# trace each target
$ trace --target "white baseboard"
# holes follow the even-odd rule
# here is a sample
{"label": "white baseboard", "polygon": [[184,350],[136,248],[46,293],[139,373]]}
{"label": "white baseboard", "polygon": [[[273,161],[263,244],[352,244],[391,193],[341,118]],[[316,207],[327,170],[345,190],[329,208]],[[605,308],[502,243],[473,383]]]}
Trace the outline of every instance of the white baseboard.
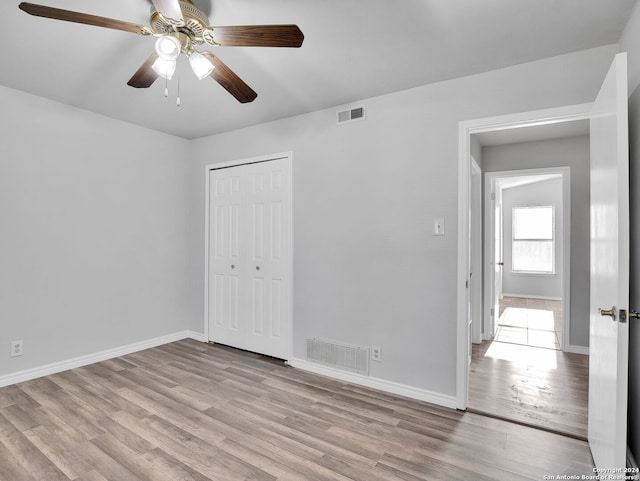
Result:
{"label": "white baseboard", "polygon": [[204,339],[204,335],[189,331],[180,332],[115,348],[46,365],[0,376],[0,387],[6,386],[61,372],[71,369],[95,363],[173,342],[187,338],[191,338],[197,340]]}
{"label": "white baseboard", "polygon": [[545,296],[518,294],[508,293],[504,293],[503,292],[502,297],[526,298],[535,299],[546,300],[557,301],[561,301],[563,297],[557,297]]}
{"label": "white baseboard", "polygon": [[[7,386],[76,368],[118,357],[166,344],[188,338],[202,342],[206,342],[204,334],[193,331],[184,331],[103,351],[9,374],[0,376],[0,387]],[[351,373],[312,363],[302,359],[294,358],[287,363],[292,367],[390,393],[454,409],[456,408],[456,398],[398,383],[381,379]]]}
{"label": "white baseboard", "polygon": [[413,399],[430,403],[449,408],[456,409],[456,398],[453,396],[449,396],[410,386],[394,382],[348,372],[324,366],[298,358],[293,358],[288,363],[292,367],[363,386]]}
{"label": "white baseboard", "polygon": [[589,347],[572,345],[569,345],[566,350],[566,352],[578,354],[589,355]]}
{"label": "white baseboard", "polygon": [[203,333],[199,333],[194,331],[187,331],[187,337],[194,340],[201,342],[208,342],[208,341]]}

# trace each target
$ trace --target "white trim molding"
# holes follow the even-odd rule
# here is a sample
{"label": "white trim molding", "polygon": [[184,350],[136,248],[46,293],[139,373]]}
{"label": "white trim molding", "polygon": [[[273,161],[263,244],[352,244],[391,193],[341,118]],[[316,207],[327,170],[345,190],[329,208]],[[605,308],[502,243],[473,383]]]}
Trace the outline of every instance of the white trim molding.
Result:
{"label": "white trim molding", "polygon": [[350,383],[376,389],[385,392],[445,407],[455,409],[456,407],[456,398],[403,384],[340,370],[324,366],[298,358],[294,358],[287,363],[294,368],[306,371],[336,379]]}
{"label": "white trim molding", "polygon": [[566,350],[565,348],[565,352],[573,353],[576,354],[589,355],[589,347],[576,345],[568,344]]}
{"label": "white trim molding", "polygon": [[183,331],[176,333],[118,347],[83,356],[65,360],[5,375],[0,376],[0,387],[7,386],[49,375],[111,359],[155,347],[188,338],[199,340],[204,340],[204,335],[189,331]]}
{"label": "white trim molding", "polygon": [[203,333],[199,333],[194,331],[187,331],[186,333],[188,338],[201,342],[208,342],[208,341]]}

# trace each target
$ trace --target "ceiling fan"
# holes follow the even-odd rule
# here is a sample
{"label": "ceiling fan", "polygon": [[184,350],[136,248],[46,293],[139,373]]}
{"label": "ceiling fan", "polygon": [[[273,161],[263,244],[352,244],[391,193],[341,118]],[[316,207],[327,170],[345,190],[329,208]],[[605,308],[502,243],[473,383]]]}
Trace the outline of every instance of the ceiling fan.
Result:
{"label": "ceiling fan", "polygon": [[155,50],[129,80],[128,85],[138,88],[149,88],[159,76],[170,80],[175,70],[178,57],[182,54],[187,56],[194,72],[201,80],[209,75],[241,103],[252,102],[258,94],[210,51],[198,52],[197,47],[203,44],[214,47],[227,46],[300,47],[305,37],[298,26],[292,24],[270,25],[222,26],[210,26],[208,17],[195,6],[191,0],[152,0],[153,5],[149,27],[124,21],[25,2],[19,4],[20,9],[31,15],[125,31],[139,35],[157,37]]}

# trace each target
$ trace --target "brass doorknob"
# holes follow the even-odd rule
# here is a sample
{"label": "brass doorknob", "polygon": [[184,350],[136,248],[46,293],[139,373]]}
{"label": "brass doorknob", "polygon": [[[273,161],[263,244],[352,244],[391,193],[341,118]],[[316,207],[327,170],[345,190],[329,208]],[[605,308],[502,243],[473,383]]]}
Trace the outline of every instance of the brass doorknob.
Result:
{"label": "brass doorknob", "polygon": [[614,305],[611,309],[605,309],[599,308],[598,310],[601,316],[610,316],[614,321],[616,320],[617,312],[617,311]]}

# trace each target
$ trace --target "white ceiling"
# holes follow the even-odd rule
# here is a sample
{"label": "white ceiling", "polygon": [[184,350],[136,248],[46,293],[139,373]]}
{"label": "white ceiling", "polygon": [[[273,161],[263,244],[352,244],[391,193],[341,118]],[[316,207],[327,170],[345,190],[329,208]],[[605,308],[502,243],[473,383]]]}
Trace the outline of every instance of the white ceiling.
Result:
{"label": "white ceiling", "polygon": [[496,179],[496,183],[498,187],[502,189],[506,189],[523,186],[554,179],[560,178],[563,176],[559,174],[541,174],[521,176],[505,177],[500,178]]}
{"label": "white ceiling", "polygon": [[[126,82],[153,50],[154,39],[118,31],[29,16],[18,9],[18,0],[1,0],[0,11],[3,19],[0,84],[143,126],[187,138],[195,138],[338,105],[399,90],[579,50],[617,42],[636,0],[401,0],[193,0],[209,17],[212,25],[297,23],[306,36],[301,49],[230,47],[216,49],[215,54],[259,94],[253,103],[242,105],[211,79],[197,80],[183,61],[178,68],[182,105],[175,107],[175,80],[170,83],[173,99],[163,97],[164,83],[160,78],[149,90],[129,88]],[[31,0],[36,3],[144,24],[148,23],[150,0]]]}
{"label": "white ceiling", "polygon": [[590,131],[590,127],[589,120],[583,120],[559,122],[523,127],[510,128],[474,134],[482,147],[493,146],[554,139],[585,135],[589,135]]}

